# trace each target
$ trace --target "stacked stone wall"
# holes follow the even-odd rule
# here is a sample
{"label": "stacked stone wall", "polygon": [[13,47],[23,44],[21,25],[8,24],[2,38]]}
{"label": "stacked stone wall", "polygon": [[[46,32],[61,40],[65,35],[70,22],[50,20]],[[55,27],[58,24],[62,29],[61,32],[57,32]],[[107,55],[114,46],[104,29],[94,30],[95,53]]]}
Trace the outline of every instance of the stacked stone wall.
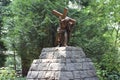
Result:
{"label": "stacked stone wall", "polygon": [[81,48],[73,47],[56,47],[52,48],[43,48],[43,49],[39,58],[40,59],[35,59],[32,64],[27,75],[27,80],[98,80],[94,66],[94,65],[91,60],[90,58],[86,58],[85,54]]}

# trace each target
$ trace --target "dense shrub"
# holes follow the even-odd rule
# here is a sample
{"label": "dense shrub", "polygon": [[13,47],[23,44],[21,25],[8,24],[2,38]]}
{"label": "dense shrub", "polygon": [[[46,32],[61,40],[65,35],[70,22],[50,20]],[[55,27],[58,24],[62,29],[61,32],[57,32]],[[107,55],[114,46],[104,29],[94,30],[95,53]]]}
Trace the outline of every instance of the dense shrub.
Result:
{"label": "dense shrub", "polygon": [[0,80],[15,80],[15,76],[16,74],[14,70],[8,67],[4,67],[0,68]]}

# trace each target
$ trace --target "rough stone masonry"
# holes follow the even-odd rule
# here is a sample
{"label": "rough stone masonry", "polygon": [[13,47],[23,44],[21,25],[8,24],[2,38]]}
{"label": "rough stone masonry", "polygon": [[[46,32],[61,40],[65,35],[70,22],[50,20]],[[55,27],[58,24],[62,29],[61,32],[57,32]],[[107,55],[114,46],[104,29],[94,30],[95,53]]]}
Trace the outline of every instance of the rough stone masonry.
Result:
{"label": "rough stone masonry", "polygon": [[40,59],[35,59],[32,64],[27,75],[27,80],[99,80],[96,75],[96,72],[93,64],[90,58],[86,58],[85,54],[84,53],[81,48],[76,47],[72,47],[68,46],[69,47],[59,47],[47,48],[43,48],[42,52],[39,58]]}

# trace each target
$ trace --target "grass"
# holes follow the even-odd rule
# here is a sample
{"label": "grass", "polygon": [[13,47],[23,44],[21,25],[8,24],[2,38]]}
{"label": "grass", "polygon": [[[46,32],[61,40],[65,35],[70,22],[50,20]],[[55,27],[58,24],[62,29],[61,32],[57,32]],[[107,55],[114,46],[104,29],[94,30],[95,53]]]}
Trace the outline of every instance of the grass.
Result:
{"label": "grass", "polygon": [[15,80],[26,80],[26,77],[17,77],[19,78],[15,78]]}

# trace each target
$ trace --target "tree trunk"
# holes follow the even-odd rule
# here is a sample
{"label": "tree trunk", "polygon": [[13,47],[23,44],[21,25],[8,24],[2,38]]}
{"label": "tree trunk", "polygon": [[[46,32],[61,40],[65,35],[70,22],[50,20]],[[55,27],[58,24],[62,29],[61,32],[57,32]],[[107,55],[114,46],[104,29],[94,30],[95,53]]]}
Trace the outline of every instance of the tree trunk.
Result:
{"label": "tree trunk", "polygon": [[30,66],[30,60],[26,59],[22,59],[22,75],[23,77],[27,76],[28,71]]}

